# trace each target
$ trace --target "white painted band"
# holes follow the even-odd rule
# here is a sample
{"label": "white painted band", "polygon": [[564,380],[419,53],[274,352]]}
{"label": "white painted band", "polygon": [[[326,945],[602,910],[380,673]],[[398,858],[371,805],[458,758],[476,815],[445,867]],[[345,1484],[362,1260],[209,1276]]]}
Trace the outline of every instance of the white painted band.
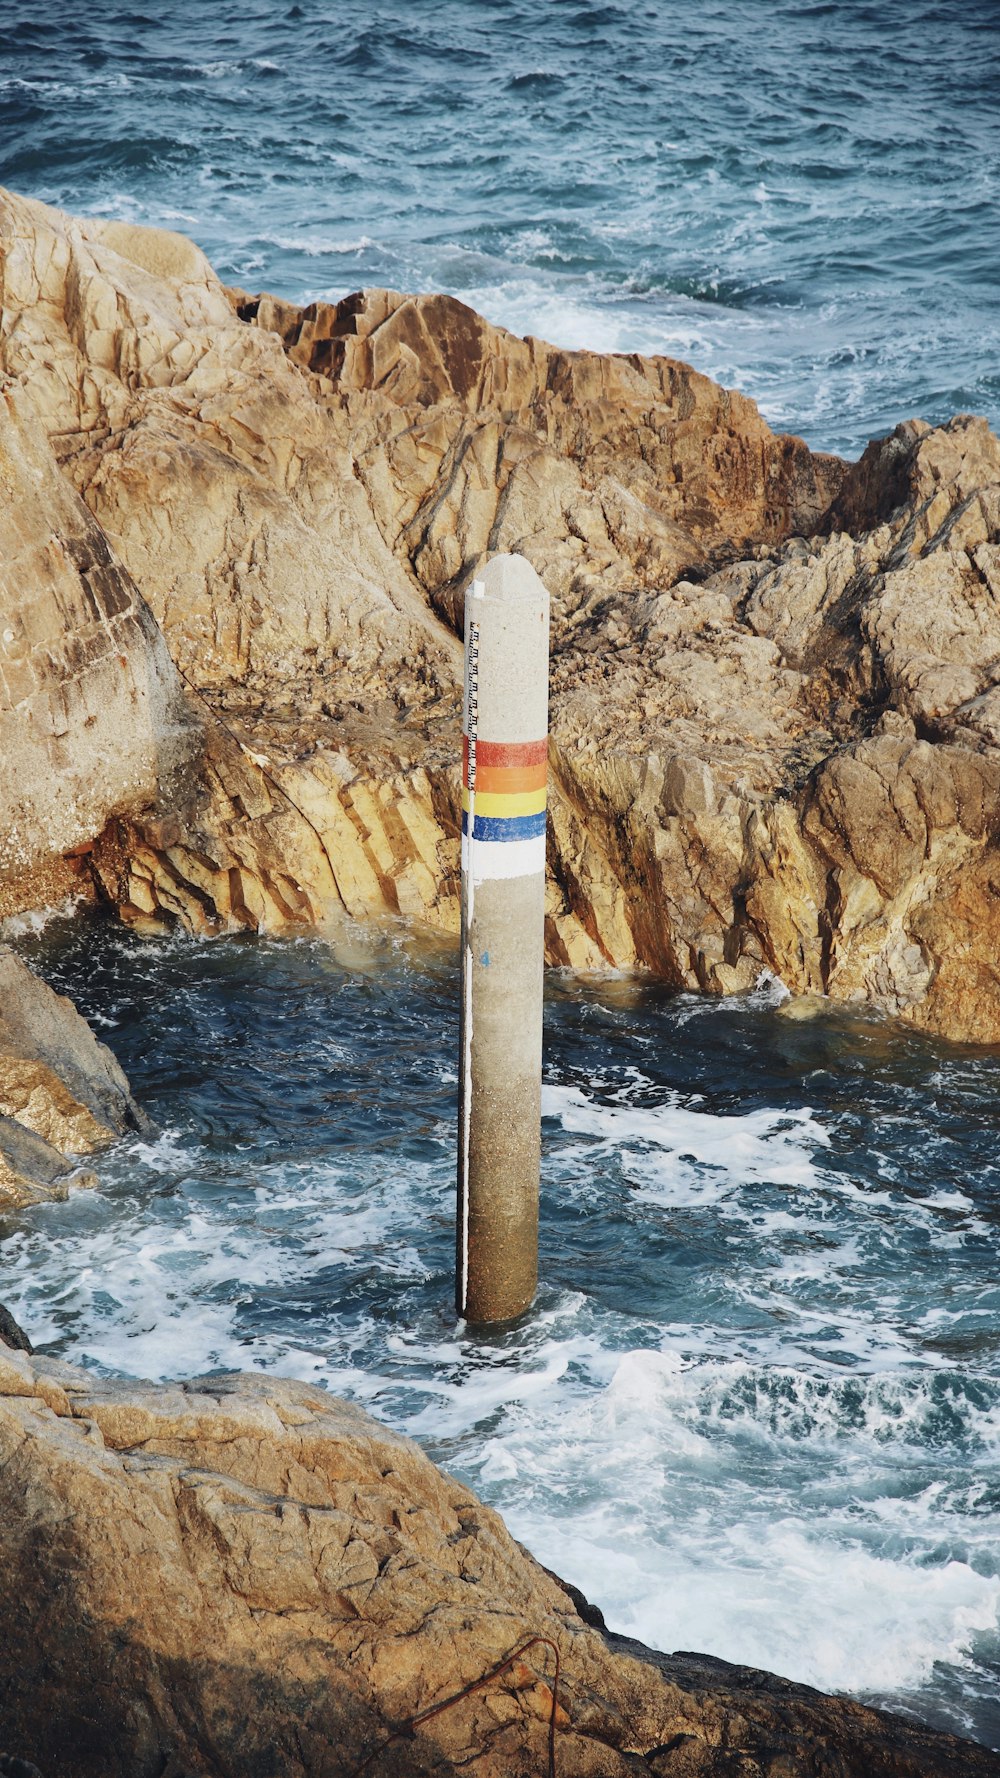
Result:
{"label": "white painted band", "polygon": [[509,880],[544,872],[546,859],[546,843],[544,834],[532,838],[509,841],[494,841],[475,838],[474,845],[470,848],[468,835],[463,835],[461,842],[461,868],[464,875],[469,873],[471,855],[472,883],[477,884],[487,881]]}

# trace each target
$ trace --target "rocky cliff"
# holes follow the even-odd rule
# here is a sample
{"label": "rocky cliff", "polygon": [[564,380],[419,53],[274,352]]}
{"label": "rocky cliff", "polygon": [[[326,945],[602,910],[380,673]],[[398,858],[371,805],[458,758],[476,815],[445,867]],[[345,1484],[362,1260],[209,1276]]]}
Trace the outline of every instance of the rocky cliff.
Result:
{"label": "rocky cliff", "polygon": [[167,1387],[102,1383],[87,1373],[7,1347],[0,1330],[0,1749],[37,1764],[49,1778],[129,1778],[211,1773],[227,1778],[359,1778],[362,1773],[500,1778],[548,1772],[552,1778],[788,1778],[822,1773],[841,1778],[987,1778],[999,1765],[989,1751],[763,1674],[692,1656],[662,1656],[601,1633],[599,1616],[512,1540],[501,1519],[406,1441],[356,1409],[306,1385],[260,1376],[215,1377]]}
{"label": "rocky cliff", "polygon": [[[120,746],[87,752],[112,687],[86,677],[73,721],[33,754],[11,737],[26,806],[58,743],[78,781],[75,824],[50,820],[0,873],[0,910],[27,904],[75,871],[131,919],[259,928],[401,913],[451,931],[457,926],[459,627],[464,589],[487,553],[517,550],[533,562],[553,592],[551,807],[547,939],[550,960],[587,967],[644,964],[677,985],[729,993],[773,970],[794,990],[872,1002],[939,1034],[992,1041],[1000,1034],[996,839],[1000,800],[1000,445],[982,422],[963,417],[936,431],[910,421],[851,468],[770,432],[751,403],[670,360],[564,352],[502,332],[451,299],[372,292],[308,309],[224,289],[190,241],[120,224],[80,221],[9,195],[0,200],[0,360],[7,380],[12,496],[23,511],[20,565],[2,611],[28,604],[50,539],[85,532],[132,616],[116,644],[129,715]],[[47,712],[68,671],[48,619],[48,666],[31,694]],[[8,708],[24,733],[17,626],[18,658],[0,653]],[[62,600],[87,599],[77,558],[61,550]],[[22,433],[50,455],[35,472],[19,465]],[[20,501],[32,473],[36,505]]]}

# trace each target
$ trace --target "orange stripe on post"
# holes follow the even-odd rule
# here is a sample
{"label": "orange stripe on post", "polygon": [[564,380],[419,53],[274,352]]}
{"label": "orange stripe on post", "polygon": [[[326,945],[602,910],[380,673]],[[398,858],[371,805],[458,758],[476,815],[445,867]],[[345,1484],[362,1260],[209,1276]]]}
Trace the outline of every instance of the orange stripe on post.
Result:
{"label": "orange stripe on post", "polygon": [[[525,767],[484,765],[478,757],[477,751],[476,793],[519,794],[545,790],[547,781],[547,767],[545,763]],[[466,760],[464,774],[464,788],[468,789],[468,763]]]}

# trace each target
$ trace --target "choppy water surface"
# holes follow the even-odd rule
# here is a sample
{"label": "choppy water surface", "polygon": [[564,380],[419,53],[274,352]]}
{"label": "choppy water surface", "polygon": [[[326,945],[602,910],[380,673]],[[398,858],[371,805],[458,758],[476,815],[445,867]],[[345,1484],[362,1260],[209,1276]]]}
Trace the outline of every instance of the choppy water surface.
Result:
{"label": "choppy water surface", "polygon": [[788,1019],[773,988],[724,1004],[669,994],[642,980],[548,978],[542,1276],[536,1312],[516,1331],[474,1340],[451,1316],[456,987],[452,954],[386,938],[339,956],[320,942],[146,941],[85,919],[21,941],[27,957],[76,998],[118,1053],[161,1133],[120,1144],[103,1165],[103,1187],[0,1223],[0,1293],[46,1349],[127,1374],[167,1377],[241,1365],[312,1378],[371,1407],[485,1495],[540,1558],[584,1587],[616,1626],[663,1648],[693,1648],[878,1699],[1000,1747],[1000,1173],[995,1142],[1000,1056],[933,1045],[896,1027],[843,1013],[804,1023]]}
{"label": "choppy water surface", "polygon": [[849,454],[914,412],[935,421],[965,409],[1000,418],[1000,127],[1000,8],[990,0],[546,0],[384,0],[375,8],[334,0],[275,6],[272,0],[176,0],[167,8],[101,0],[79,7],[0,0],[0,180],[69,209],[178,227],[196,237],[228,280],[302,299],[338,296],[365,284],[456,292],[496,321],[570,346],[667,352],[756,397],[772,423]]}

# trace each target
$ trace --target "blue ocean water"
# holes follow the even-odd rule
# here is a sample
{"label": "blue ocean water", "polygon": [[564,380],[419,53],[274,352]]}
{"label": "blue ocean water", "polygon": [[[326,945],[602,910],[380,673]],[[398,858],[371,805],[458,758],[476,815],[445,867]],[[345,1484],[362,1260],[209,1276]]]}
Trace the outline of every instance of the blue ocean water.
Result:
{"label": "blue ocean water", "polygon": [[669,352],[755,397],[772,424],[849,454],[913,413],[936,422],[961,409],[1000,420],[1000,9],[994,0],[566,0],[389,0],[366,8],[336,0],[277,5],[271,0],[175,0],[156,8],[110,0],[0,0],[0,181],[72,210],[175,226],[195,236],[227,280],[301,300],[341,295],[364,284],[456,292],[495,321],[571,346]]}
{"label": "blue ocean water", "polygon": [[370,1407],[486,1496],[540,1559],[584,1588],[618,1628],[663,1648],[693,1648],[892,1705],[1000,1748],[1000,1167],[996,1149],[997,1055],[934,1044],[904,1029],[842,1009],[804,1023],[788,1017],[776,986],[727,1002],[670,994],[647,979],[548,977],[540,1292],[534,1312],[518,1328],[476,1338],[452,1314],[458,968],[452,946],[357,934],[349,950],[318,941],[141,940],[120,927],[81,918],[21,936],[23,954],[79,1003],[122,1059],[160,1134],[121,1144],[101,1161],[101,1189],[0,1220],[0,1294],[45,1349],[129,1375],[175,1376],[249,1365],[313,1379]]}

